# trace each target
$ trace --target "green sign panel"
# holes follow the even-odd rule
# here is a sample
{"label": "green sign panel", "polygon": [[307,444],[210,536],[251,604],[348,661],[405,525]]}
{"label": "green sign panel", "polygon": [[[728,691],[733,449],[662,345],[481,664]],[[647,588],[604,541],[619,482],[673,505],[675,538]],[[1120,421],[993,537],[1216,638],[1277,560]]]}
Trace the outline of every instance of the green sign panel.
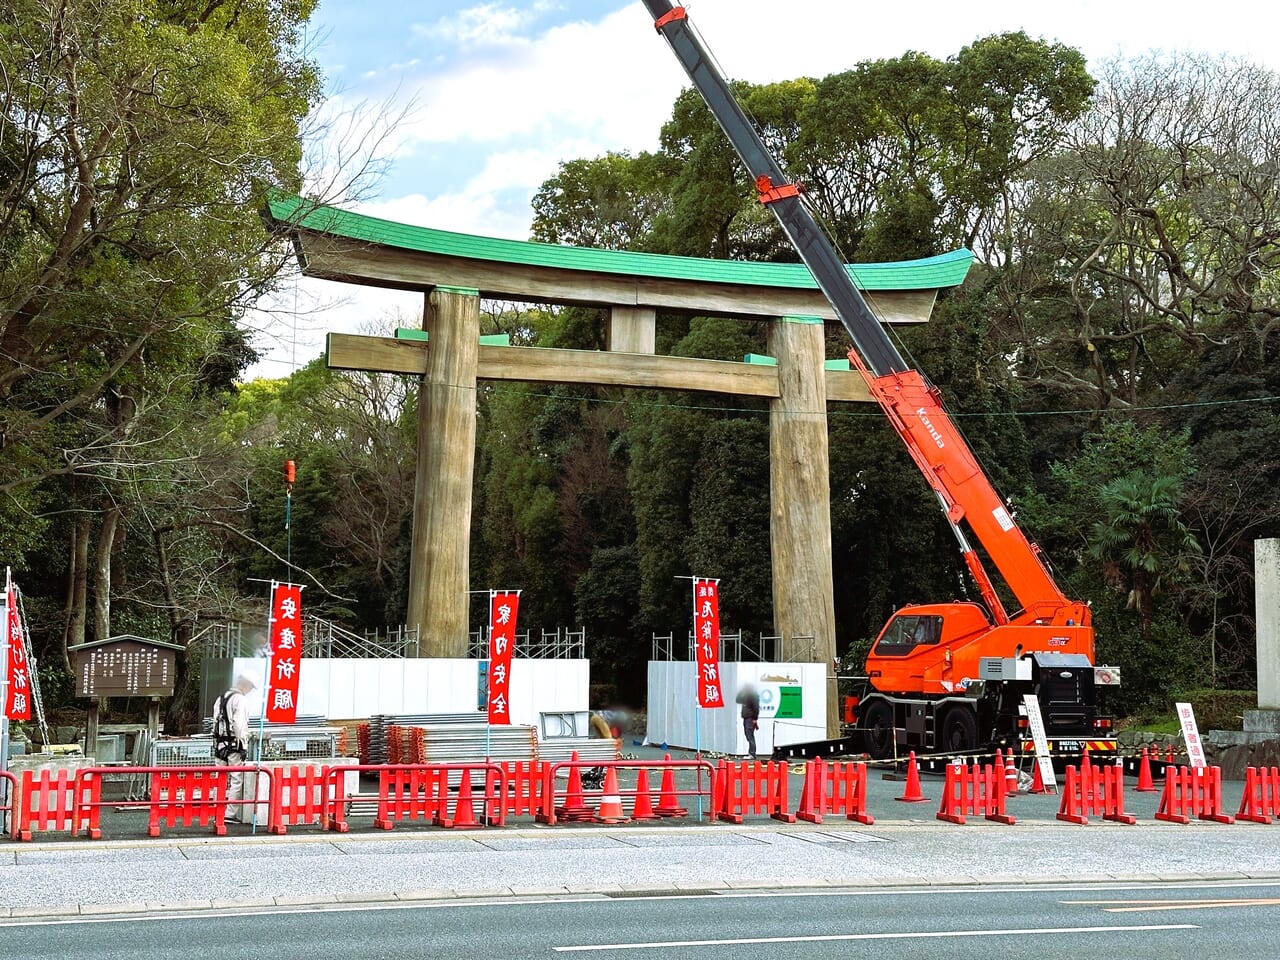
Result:
{"label": "green sign panel", "polygon": [[778,707],[775,716],[779,719],[802,719],[802,687],[798,686],[780,686]]}

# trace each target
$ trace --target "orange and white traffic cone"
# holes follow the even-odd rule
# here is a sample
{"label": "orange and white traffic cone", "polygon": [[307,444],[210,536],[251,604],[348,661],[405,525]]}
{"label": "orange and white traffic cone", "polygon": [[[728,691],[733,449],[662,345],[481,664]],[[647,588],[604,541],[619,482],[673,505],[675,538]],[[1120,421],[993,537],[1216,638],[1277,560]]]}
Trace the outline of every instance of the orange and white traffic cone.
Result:
{"label": "orange and white traffic cone", "polygon": [[450,825],[454,828],[473,828],[481,825],[477,821],[474,806],[474,800],[469,769],[463,769],[457,797],[454,816]]}
{"label": "orange and white traffic cone", "polygon": [[578,766],[579,756],[576,750],[571,752],[571,763],[565,805],[555,810],[557,818],[572,821],[590,821],[594,815],[594,811],[585,801],[585,795],[580,767]]}
{"label": "orange and white traffic cone", "polygon": [[1019,789],[1019,781],[1017,768],[1012,749],[1006,754],[1004,771],[1005,783],[1005,790],[1006,796],[1016,796]]}
{"label": "orange and white traffic cone", "polygon": [[903,795],[897,798],[898,801],[911,803],[926,802],[930,799],[923,796],[920,782],[915,752],[910,751],[905,785]]}
{"label": "orange and white traffic cone", "polygon": [[614,767],[609,765],[606,770],[600,805],[596,813],[595,822],[599,823],[612,824],[626,822],[626,817],[622,807],[617,778]]}
{"label": "orange and white traffic cone", "polygon": [[1144,746],[1142,751],[1138,775],[1138,781],[1134,791],[1139,792],[1155,792],[1157,788],[1154,785],[1150,763],[1150,757],[1148,748]]}
{"label": "orange and white traffic cone", "polygon": [[1048,792],[1044,783],[1038,759],[1033,765],[1033,781],[1030,793],[1040,795]]}
{"label": "orange and white traffic cone", "polygon": [[646,771],[643,767],[638,771],[636,787],[636,795],[633,808],[632,819],[636,821],[645,821],[659,819],[653,808],[651,792],[648,784]]}
{"label": "orange and white traffic cone", "polygon": [[688,815],[688,810],[678,805],[673,768],[669,765],[670,755],[665,753],[664,759],[667,763],[664,767],[661,783],[659,805],[654,812],[661,818],[677,817],[684,817]]}

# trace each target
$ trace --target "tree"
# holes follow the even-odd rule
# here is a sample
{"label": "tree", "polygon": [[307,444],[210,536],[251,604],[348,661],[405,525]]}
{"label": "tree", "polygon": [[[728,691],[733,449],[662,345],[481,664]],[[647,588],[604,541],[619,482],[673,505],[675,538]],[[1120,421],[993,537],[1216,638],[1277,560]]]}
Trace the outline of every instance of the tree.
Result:
{"label": "tree", "polygon": [[787,156],[841,246],[859,260],[908,259],[959,246],[974,248],[994,261],[1010,257],[1009,242],[988,227],[995,213],[1013,213],[1012,189],[1026,166],[1052,149],[1068,124],[1086,109],[1093,85],[1078,50],[1034,40],[1019,32],[983,37],[944,62],[914,51],[895,59],[867,62],[822,80],[804,110],[801,135]]}
{"label": "tree", "polygon": [[1191,555],[1199,552],[1199,545],[1178,514],[1183,479],[1175,476],[1154,476],[1140,468],[1111,480],[1098,490],[1101,518],[1092,523],[1090,555],[1105,562],[1108,581],[1128,590],[1127,605],[1138,613],[1140,626],[1144,635],[1151,631],[1153,601],[1167,581],[1185,578],[1191,569]]}
{"label": "tree", "polygon": [[[208,426],[210,397],[224,395],[252,353],[235,322],[276,277],[284,255],[262,229],[258,209],[268,188],[298,189],[302,120],[318,97],[318,74],[300,49],[301,27],[312,9],[310,0],[186,3],[17,0],[0,30],[0,143],[5,175],[0,181],[0,456],[0,491],[7,497],[5,521],[54,501],[70,513],[64,641],[112,633],[112,600],[122,582],[116,559],[129,557],[130,534],[145,507],[147,525],[170,526],[149,507],[158,490],[205,492],[205,483],[188,484],[178,473],[201,455],[177,433]],[[20,544],[56,531],[63,522],[46,513],[31,521]]]}
{"label": "tree", "polygon": [[1060,149],[1031,170],[1011,232],[1025,262],[1005,279],[1012,329],[1022,365],[1019,373],[1081,406],[1133,405],[1168,385],[1208,351],[1224,345],[1260,356],[1280,314],[1273,277],[1280,262],[1280,188],[1274,160],[1280,146],[1274,118],[1280,102],[1280,75],[1242,61],[1183,54],[1104,64],[1092,109],[1072,126]]}
{"label": "tree", "polygon": [[649,240],[656,219],[667,203],[663,169],[670,165],[663,157],[645,153],[635,157],[625,153],[611,153],[591,160],[580,159],[563,162],[554,176],[542,184],[532,201],[534,216],[531,229],[533,239],[543,242],[612,249],[642,249]]}

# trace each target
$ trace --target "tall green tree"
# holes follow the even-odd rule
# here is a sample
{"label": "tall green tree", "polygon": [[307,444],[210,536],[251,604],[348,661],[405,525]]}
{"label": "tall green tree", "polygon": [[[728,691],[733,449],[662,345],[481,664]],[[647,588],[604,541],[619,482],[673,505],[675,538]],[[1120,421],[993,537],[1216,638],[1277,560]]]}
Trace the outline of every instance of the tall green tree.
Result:
{"label": "tall green tree", "polygon": [[[186,3],[145,0],[16,0],[0,24],[0,165],[0,481],[2,540],[30,548],[38,535],[68,543],[61,583],[40,582],[38,593],[66,596],[61,628],[45,634],[64,643],[114,633],[112,601],[122,590],[137,526],[168,528],[157,507],[169,492],[208,493],[203,471],[218,455],[182,434],[206,428],[215,412],[209,400],[226,391],[253,354],[236,323],[277,275],[283,254],[263,232],[257,211],[267,189],[300,187],[301,123],[318,98],[318,75],[300,47],[301,29],[312,9],[309,0]],[[144,601],[172,610],[161,589]],[[202,478],[189,483],[183,467]]]}

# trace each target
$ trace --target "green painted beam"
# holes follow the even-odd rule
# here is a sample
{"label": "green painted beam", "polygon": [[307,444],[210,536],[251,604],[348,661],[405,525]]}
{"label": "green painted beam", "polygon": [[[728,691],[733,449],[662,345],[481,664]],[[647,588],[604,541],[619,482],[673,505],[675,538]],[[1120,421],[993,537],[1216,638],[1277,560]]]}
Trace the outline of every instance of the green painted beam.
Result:
{"label": "green painted beam", "polygon": [[[428,332],[420,329],[397,327],[394,334],[395,338],[400,340],[423,341],[428,341]],[[504,346],[510,346],[510,334],[503,333],[501,334],[479,335],[478,342],[483,345]]]}
{"label": "green painted beam", "polygon": [[[797,289],[816,289],[815,282],[805,265],[708,259],[556,245],[493,238],[401,224],[324,205],[296,196],[275,195],[270,200],[264,213],[269,228],[288,232],[299,229],[381,246],[484,261],[628,276]],[[963,281],[974,259],[971,251],[959,250],[929,258],[905,262],[847,265],[854,283],[865,291],[931,290],[956,286]]]}

